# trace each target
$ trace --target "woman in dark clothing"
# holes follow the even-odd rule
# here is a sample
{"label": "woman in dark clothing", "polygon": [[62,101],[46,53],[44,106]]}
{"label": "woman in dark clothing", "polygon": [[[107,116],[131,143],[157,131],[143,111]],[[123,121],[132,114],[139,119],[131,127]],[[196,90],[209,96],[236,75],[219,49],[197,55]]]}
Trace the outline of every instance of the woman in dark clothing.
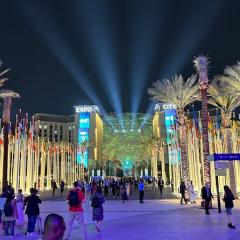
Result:
{"label": "woman in dark clothing", "polygon": [[232,224],[232,209],[234,206],[233,201],[235,198],[233,194],[232,193],[231,188],[230,190],[229,186],[225,185],[224,188],[224,196],[223,200],[225,203],[226,213],[228,218],[229,224],[228,222],[228,227],[233,229],[237,228]]}
{"label": "woman in dark clothing", "polygon": [[126,187],[127,186],[123,185],[122,190],[122,202],[125,203],[125,201],[128,201],[128,197]]}
{"label": "woman in dark clothing", "polygon": [[95,194],[93,195],[92,200],[91,207],[92,205],[93,211],[92,210],[93,221],[94,221],[98,222],[96,224],[96,228],[98,232],[100,232],[100,228],[103,222],[103,214],[104,212],[102,204],[106,202],[105,201],[104,197],[102,193],[102,190],[100,186],[97,186],[97,190]]}

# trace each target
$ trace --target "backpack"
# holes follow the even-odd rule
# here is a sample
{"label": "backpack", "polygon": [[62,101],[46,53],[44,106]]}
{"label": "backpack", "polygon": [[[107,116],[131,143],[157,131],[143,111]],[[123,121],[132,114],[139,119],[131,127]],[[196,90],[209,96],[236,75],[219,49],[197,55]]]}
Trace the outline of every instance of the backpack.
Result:
{"label": "backpack", "polygon": [[100,208],[101,207],[101,203],[99,198],[95,195],[94,195],[92,199],[91,206],[91,207],[96,208]]}
{"label": "backpack", "polygon": [[4,205],[4,213],[6,217],[9,217],[13,215],[13,209],[11,204],[11,200],[10,203],[8,200]]}
{"label": "backpack", "polygon": [[78,195],[78,191],[70,191],[69,198],[68,202],[70,206],[74,207],[78,207],[80,203],[80,201]]}

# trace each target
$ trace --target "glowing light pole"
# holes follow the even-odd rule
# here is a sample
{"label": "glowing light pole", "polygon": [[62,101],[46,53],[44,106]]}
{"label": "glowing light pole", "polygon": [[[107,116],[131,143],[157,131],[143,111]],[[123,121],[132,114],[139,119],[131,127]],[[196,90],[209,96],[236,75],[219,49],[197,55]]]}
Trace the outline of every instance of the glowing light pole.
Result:
{"label": "glowing light pole", "polygon": [[2,187],[6,186],[7,185],[7,181],[8,163],[8,146],[9,142],[8,135],[9,127],[11,127],[10,122],[10,118],[12,102],[12,98],[19,98],[20,96],[19,94],[14,92],[11,90],[2,89],[0,92],[0,97],[3,98],[4,102],[3,109],[3,117],[2,115],[4,130],[4,149],[3,168],[2,183]]}

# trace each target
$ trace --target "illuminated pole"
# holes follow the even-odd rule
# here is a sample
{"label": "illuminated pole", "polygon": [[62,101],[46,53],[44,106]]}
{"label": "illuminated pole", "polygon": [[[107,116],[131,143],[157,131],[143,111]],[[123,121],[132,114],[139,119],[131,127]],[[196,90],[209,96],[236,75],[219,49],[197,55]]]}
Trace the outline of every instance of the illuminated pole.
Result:
{"label": "illuminated pole", "polygon": [[10,125],[10,117],[12,102],[12,98],[19,98],[20,96],[20,95],[10,90],[9,90],[4,89],[0,91],[0,95],[3,99],[4,100],[3,109],[3,118],[2,116],[3,121],[3,125],[4,129],[3,128],[4,134],[4,149],[3,166],[2,183],[2,187],[6,186],[7,184],[8,178],[7,180],[8,164],[8,143],[9,145],[8,133]]}
{"label": "illuminated pole", "polygon": [[47,184],[46,188],[49,189],[51,188],[51,161],[52,151],[52,147],[48,139],[48,145],[47,160]]}
{"label": "illuminated pole", "polygon": [[207,97],[208,81],[207,70],[209,62],[206,56],[199,56],[194,59],[194,64],[199,76],[199,85],[201,94],[202,102],[202,119],[201,117],[202,127],[203,146],[204,166],[204,181],[210,183],[211,183],[210,164],[210,163],[207,158],[209,154],[209,149],[208,128],[208,101]]}

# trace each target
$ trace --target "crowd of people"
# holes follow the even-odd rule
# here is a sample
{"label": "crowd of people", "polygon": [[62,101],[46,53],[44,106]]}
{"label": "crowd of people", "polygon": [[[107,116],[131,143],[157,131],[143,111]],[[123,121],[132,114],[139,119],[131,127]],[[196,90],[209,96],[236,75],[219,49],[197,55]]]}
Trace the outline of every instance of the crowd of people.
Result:
{"label": "crowd of people", "polygon": [[[4,236],[14,236],[15,225],[22,227],[26,236],[35,236],[35,224],[37,223],[39,232],[44,240],[53,240],[62,239],[66,229],[66,239],[71,239],[71,235],[73,223],[76,221],[82,230],[83,239],[87,240],[87,231],[84,219],[84,209],[82,204],[86,201],[89,203],[92,209],[92,220],[96,222],[95,228],[98,233],[102,230],[104,215],[104,210],[103,205],[106,199],[118,197],[124,203],[129,200],[129,196],[134,192],[139,192],[139,202],[144,204],[144,192],[146,187],[150,190],[162,197],[164,186],[164,179],[155,179],[115,178],[106,178],[103,180],[81,181],[75,181],[72,188],[67,193],[66,199],[68,203],[69,220],[66,224],[62,216],[54,213],[47,216],[44,225],[44,229],[42,229],[42,225],[39,206],[41,202],[38,192],[35,188],[30,188],[30,195],[24,196],[21,189],[15,194],[14,190],[10,185],[4,188],[0,198],[0,230]],[[196,195],[192,181],[186,186],[183,180],[178,188],[181,195],[180,203],[196,203]],[[228,227],[234,229],[232,217],[232,209],[234,206],[233,201],[235,198],[228,186],[225,186],[223,200],[225,203],[226,212],[228,219]],[[202,189],[202,197],[206,215],[210,214],[209,210],[213,196],[210,186],[207,182]],[[66,186],[63,180],[59,183],[61,197]],[[57,184],[53,179],[52,183],[53,195],[54,196],[57,188]],[[27,227],[24,226],[25,214],[27,218]],[[169,185],[172,187],[173,183],[171,180]]]}

